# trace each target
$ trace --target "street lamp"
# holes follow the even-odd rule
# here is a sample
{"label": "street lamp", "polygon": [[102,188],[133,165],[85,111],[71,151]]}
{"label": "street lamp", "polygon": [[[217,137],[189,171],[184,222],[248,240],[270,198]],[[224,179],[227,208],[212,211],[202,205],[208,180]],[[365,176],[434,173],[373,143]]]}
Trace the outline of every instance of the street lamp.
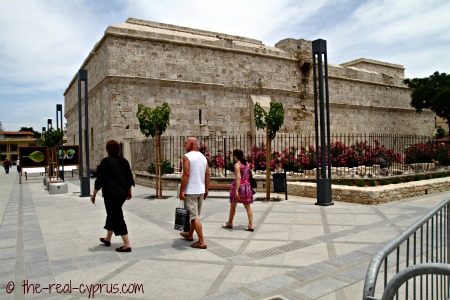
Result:
{"label": "street lamp", "polygon": [[[90,187],[89,164],[89,147],[88,124],[88,75],[87,70],[79,69],[78,74],[78,105],[79,127],[79,135],[80,157],[80,173],[81,179],[80,183],[81,189],[81,193],[80,197],[90,197]],[[86,164],[87,168],[86,172],[86,176],[83,176],[83,154],[82,139],[82,126],[81,103],[81,81],[85,83],[84,89],[85,93],[84,97],[85,113],[85,142]]]}
{"label": "street lamp", "polygon": [[47,129],[48,131],[51,127],[52,129],[52,119],[48,119],[47,122]]}
{"label": "street lamp", "polygon": [[[62,131],[63,129],[63,127],[62,122],[63,124],[62,115],[62,104],[57,104],[56,107],[56,119],[57,129],[58,129],[60,128],[59,126],[60,124],[61,128]],[[61,118],[61,123],[59,124],[59,117],[58,119],[59,115]]]}
{"label": "street lamp", "polygon": [[[327,46],[325,40],[319,39],[312,42],[313,77],[314,83],[314,106],[315,110],[316,154],[317,159],[316,166],[317,170],[316,174],[317,186],[317,200],[316,205],[326,206],[334,204],[332,200],[331,179],[331,161],[329,161],[327,166],[326,158],[331,157],[330,142],[330,122],[329,103],[328,80]],[[319,142],[320,135],[320,144]]]}
{"label": "street lamp", "polygon": [[[57,161],[59,162],[59,153],[62,152],[61,163],[61,171],[58,170],[58,172],[59,178],[63,180],[63,182],[65,181],[64,178],[64,161],[63,144],[63,140],[60,145],[58,145]],[[59,129],[59,118],[60,116],[61,124],[61,131],[64,132],[62,122],[63,124],[62,118],[63,120],[62,113],[62,104],[57,104],[56,107],[56,119],[57,129]],[[64,133],[63,136],[64,138]]]}

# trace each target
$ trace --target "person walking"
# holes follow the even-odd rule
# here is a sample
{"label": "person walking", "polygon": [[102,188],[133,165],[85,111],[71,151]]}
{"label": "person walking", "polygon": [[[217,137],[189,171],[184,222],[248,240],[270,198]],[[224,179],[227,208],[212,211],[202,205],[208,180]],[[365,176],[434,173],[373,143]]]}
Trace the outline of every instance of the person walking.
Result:
{"label": "person walking", "polygon": [[238,203],[242,203],[247,211],[248,221],[248,226],[243,230],[252,232],[254,231],[253,222],[253,214],[252,209],[250,204],[253,203],[253,191],[250,182],[251,171],[250,166],[247,162],[243,155],[242,150],[236,148],[233,152],[233,156],[236,163],[234,166],[234,172],[236,179],[232,182],[230,190],[230,205],[229,218],[227,222],[221,226],[224,228],[229,229],[233,228],[233,220],[235,215],[236,207]]}
{"label": "person walking", "polygon": [[19,157],[16,161],[17,171],[18,172],[20,173],[21,171],[20,162]]}
{"label": "person walking", "polygon": [[131,252],[131,248],[129,240],[127,226],[124,219],[122,207],[126,200],[132,199],[132,188],[135,184],[128,161],[120,155],[120,147],[118,142],[114,140],[109,140],[106,145],[108,156],[102,159],[101,163],[97,168],[97,178],[95,181],[94,189],[90,200],[95,204],[95,199],[98,191],[102,188],[107,217],[106,222],[104,227],[107,231],[105,238],[100,238],[100,240],[105,246],[110,246],[113,232],[116,236],[120,235],[123,241],[123,246],[116,248],[116,252]]}
{"label": "person walking", "polygon": [[8,174],[9,174],[9,170],[11,165],[11,163],[6,157],[5,160],[3,162],[3,166],[5,170],[5,173]]}
{"label": "person walking", "polygon": [[180,188],[180,200],[184,200],[185,207],[189,211],[190,223],[190,232],[180,232],[180,235],[188,241],[193,241],[193,233],[196,232],[198,237],[198,241],[191,244],[192,248],[207,249],[202,230],[202,225],[200,219],[200,215],[203,202],[208,197],[208,190],[210,179],[210,173],[206,158],[199,150],[197,143],[197,139],[194,137],[188,137],[184,143],[184,147],[187,153],[183,156],[182,167],[182,176]]}

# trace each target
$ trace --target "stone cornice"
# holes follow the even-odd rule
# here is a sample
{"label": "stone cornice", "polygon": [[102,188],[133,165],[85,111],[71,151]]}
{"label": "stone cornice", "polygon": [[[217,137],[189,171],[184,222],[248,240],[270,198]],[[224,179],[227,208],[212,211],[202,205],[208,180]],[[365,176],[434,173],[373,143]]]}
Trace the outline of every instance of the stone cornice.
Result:
{"label": "stone cornice", "polygon": [[329,75],[328,78],[331,79],[336,79],[340,80],[349,81],[360,83],[369,84],[373,85],[382,86],[390,88],[396,88],[408,90],[410,90],[412,89],[406,86],[402,86],[387,84],[379,82],[368,81],[364,80],[351,78],[338,76],[333,75]]}

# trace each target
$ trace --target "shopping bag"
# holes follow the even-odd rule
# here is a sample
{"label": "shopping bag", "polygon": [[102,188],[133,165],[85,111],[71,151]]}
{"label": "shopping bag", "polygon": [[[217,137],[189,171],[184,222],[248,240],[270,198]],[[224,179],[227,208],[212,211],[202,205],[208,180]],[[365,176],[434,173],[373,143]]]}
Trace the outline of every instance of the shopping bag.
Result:
{"label": "shopping bag", "polygon": [[[175,211],[175,219],[174,230],[178,230],[182,231],[187,232],[190,230],[190,226],[189,211],[182,205],[184,207],[177,207]],[[181,204],[184,201],[180,201]]]}

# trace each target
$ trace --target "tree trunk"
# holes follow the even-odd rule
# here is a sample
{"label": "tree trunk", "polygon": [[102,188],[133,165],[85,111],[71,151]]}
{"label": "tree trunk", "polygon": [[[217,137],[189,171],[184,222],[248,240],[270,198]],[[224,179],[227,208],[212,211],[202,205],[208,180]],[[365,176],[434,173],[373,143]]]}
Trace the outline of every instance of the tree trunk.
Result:
{"label": "tree trunk", "polygon": [[156,132],[155,141],[155,185],[156,197],[159,198],[158,192],[159,190],[159,174],[158,161],[159,163],[158,154],[159,156],[158,147],[158,135]]}
{"label": "tree trunk", "polygon": [[162,163],[161,146],[161,140],[159,134],[158,137],[158,151],[159,167],[159,171],[158,171],[160,183],[159,181],[159,193],[158,197],[162,198],[163,197],[162,194]]}
{"label": "tree trunk", "polygon": [[270,197],[270,170],[271,152],[271,144],[269,139],[268,126],[266,123],[266,200],[269,201]]}
{"label": "tree trunk", "polygon": [[449,131],[448,129],[448,135],[450,138],[450,119],[447,119],[447,123]]}

